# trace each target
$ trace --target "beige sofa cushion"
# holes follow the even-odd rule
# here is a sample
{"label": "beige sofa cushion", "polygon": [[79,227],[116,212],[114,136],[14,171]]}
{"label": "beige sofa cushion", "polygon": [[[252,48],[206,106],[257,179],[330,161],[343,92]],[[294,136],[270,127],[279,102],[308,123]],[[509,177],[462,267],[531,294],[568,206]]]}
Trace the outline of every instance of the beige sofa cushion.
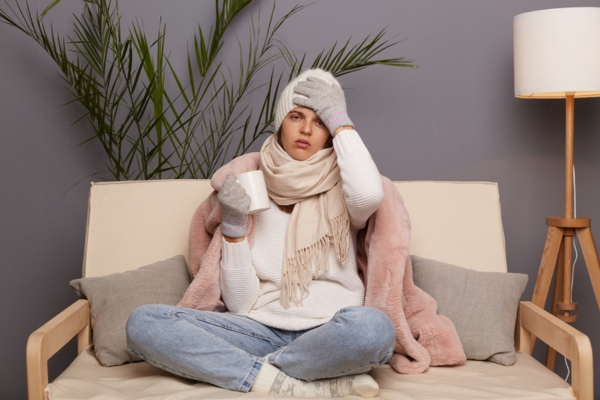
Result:
{"label": "beige sofa cushion", "polygon": [[518,351],[515,364],[509,367],[485,361],[467,361],[464,365],[456,367],[443,367],[431,368],[423,374],[417,375],[397,375],[388,365],[374,370],[372,375],[380,384],[380,392],[378,398],[399,400],[442,399],[454,400],[483,399],[526,399],[530,400],[575,399],[572,389],[565,381],[527,354]]}
{"label": "beige sofa cushion", "polygon": [[[509,367],[482,361],[469,361],[464,365],[457,367],[433,367],[423,374],[415,375],[402,375],[395,373],[387,364],[370,372],[380,386],[380,392],[376,399],[393,400],[448,399],[466,400],[473,399],[533,399],[546,400],[559,399],[564,400],[575,399],[570,386],[530,356],[518,352],[515,364]],[[243,399],[291,399],[288,397],[250,393],[244,394],[215,387],[211,385],[176,377],[145,362],[132,363],[110,368],[102,367],[94,356],[93,348],[88,347],[75,360],[68,369],[46,388],[45,392],[47,400],[131,400],[135,399],[154,400]],[[343,399],[363,400],[359,397],[348,396]]]}

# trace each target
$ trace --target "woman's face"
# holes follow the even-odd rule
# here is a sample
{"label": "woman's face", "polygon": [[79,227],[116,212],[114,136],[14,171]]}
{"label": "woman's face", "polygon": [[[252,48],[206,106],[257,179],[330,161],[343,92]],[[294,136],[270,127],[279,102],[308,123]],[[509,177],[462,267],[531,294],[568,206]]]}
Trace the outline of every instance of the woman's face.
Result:
{"label": "woman's face", "polygon": [[304,161],[325,147],[330,137],[329,131],[313,110],[309,108],[298,106],[288,113],[282,122],[281,129],[281,144],[285,151],[294,159],[298,161]]}

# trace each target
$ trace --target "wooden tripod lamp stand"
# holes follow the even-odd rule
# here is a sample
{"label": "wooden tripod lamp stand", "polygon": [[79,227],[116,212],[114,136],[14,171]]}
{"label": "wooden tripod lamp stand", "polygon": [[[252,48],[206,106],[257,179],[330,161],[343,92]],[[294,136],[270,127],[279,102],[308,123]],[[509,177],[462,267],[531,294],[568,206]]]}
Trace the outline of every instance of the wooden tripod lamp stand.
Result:
{"label": "wooden tripod lamp stand", "polygon": [[[589,218],[579,218],[574,215],[573,188],[574,98],[600,97],[600,8],[586,7],[582,8],[563,8],[535,11],[515,16],[513,20],[515,97],[530,99],[566,99],[565,199],[564,217],[547,217],[546,222],[549,228],[535,285],[532,302],[544,308],[555,269],[557,269],[552,313],[570,324],[578,318],[574,313],[578,305],[572,301],[572,252],[574,235],[578,237],[597,302],[600,309],[600,265]],[[547,364],[553,370],[555,353],[549,350]]]}

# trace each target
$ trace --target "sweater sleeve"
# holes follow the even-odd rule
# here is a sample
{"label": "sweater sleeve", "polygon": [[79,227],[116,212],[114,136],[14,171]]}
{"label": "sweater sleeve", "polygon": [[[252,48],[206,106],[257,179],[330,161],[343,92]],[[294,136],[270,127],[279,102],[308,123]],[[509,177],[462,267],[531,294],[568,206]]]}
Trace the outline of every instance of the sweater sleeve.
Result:
{"label": "sweater sleeve", "polygon": [[379,172],[368,150],[356,130],[345,130],[336,135],[333,141],[341,176],[343,193],[350,216],[351,225],[357,229],[363,228],[371,214],[376,211],[383,200],[384,194]]}
{"label": "sweater sleeve", "polygon": [[230,312],[237,313],[248,313],[252,308],[259,296],[259,279],[253,266],[251,256],[250,247],[247,240],[237,243],[229,243],[223,239],[220,279],[220,283],[221,295],[225,304]]}

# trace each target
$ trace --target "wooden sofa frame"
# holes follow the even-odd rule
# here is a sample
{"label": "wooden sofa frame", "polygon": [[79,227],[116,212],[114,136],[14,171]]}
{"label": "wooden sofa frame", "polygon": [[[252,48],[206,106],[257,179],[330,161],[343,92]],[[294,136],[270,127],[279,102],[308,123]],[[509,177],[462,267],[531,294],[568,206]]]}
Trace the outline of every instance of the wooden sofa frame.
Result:
{"label": "wooden sofa frame", "polygon": [[[523,301],[519,303],[515,332],[515,350],[531,355],[536,337],[571,361],[571,386],[574,396],[581,400],[593,400],[594,395],[593,384],[593,364],[591,343],[588,337],[563,321],[529,301]],[[48,368],[48,360],[77,336],[78,354],[92,343],[92,332],[90,318],[90,308],[87,300],[82,299],[77,301],[32,333],[28,339],[26,352],[28,390],[29,400],[44,400],[44,389],[49,385]],[[197,201],[193,195],[189,200],[188,209],[196,207]],[[84,261],[84,277],[89,266],[87,257]],[[494,240],[504,240],[503,233],[500,225],[500,235]],[[211,190],[208,181],[203,183],[205,190]],[[501,260],[505,267],[505,254],[502,249]],[[149,259],[160,259],[158,255],[148,255]],[[125,182],[118,182],[111,185],[129,185]],[[443,215],[447,215],[448,210],[438,210]],[[419,198],[419,202],[427,202],[428,198]],[[86,255],[90,252],[86,238]],[[179,217],[181,222],[190,216]],[[104,262],[101,265],[110,265],[116,263]],[[177,241],[184,241],[181,235]],[[183,230],[180,235],[188,234]],[[112,242],[108,246],[118,245]],[[88,212],[88,224],[90,216]]]}

